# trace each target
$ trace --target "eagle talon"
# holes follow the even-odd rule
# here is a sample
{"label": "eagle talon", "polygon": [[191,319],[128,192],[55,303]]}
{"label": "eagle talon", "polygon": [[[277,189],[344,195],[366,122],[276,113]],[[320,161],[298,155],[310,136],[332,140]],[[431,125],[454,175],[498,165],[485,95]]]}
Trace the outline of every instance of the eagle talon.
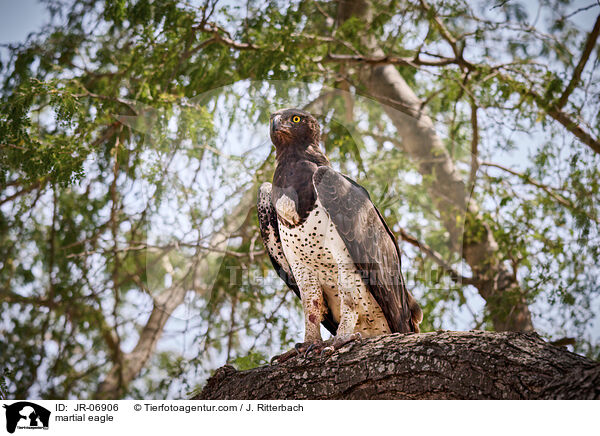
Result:
{"label": "eagle talon", "polygon": [[317,348],[316,342],[315,344],[314,342],[310,344],[304,353],[304,357],[307,358],[309,357],[311,352]]}
{"label": "eagle talon", "polygon": [[314,353],[320,352],[326,345],[329,342],[319,341],[315,341],[309,345],[304,354],[304,358],[308,358]]}
{"label": "eagle talon", "polygon": [[335,347],[333,346],[326,346],[328,347],[324,347],[321,352],[320,355],[321,358],[325,357],[329,357],[331,355],[335,352]]}
{"label": "eagle talon", "polygon": [[272,357],[270,361],[270,365],[275,365],[283,363],[290,359],[300,355],[300,354],[299,350],[295,347],[294,348],[282,354]]}
{"label": "eagle talon", "polygon": [[319,341],[319,340],[312,342],[296,343],[292,349],[280,355],[273,357],[270,361],[270,365],[275,365],[283,363],[291,359],[299,356],[306,360],[309,360],[313,353],[319,353],[320,358],[329,356],[342,347],[350,342],[359,341],[362,339],[362,335],[359,331],[351,334],[339,336],[332,340],[324,341]]}
{"label": "eagle talon", "polygon": [[337,336],[336,337],[333,342],[332,347],[335,351],[339,349],[350,343],[356,342],[362,340],[362,335],[359,331],[354,333],[345,335]]}
{"label": "eagle talon", "polygon": [[304,352],[300,349],[306,345],[303,343],[296,343],[294,346],[294,348],[299,356],[301,354]]}

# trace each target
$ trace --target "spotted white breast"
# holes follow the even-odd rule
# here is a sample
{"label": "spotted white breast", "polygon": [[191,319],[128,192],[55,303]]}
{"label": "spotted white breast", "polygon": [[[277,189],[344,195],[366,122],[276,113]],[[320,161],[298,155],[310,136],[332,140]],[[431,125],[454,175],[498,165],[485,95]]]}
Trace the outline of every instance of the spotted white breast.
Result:
{"label": "spotted white breast", "polygon": [[348,326],[353,332],[359,332],[366,337],[390,333],[390,328],[380,307],[365,285],[346,247],[329,215],[318,200],[306,219],[301,224],[293,225],[298,213],[289,207],[295,203],[283,196],[283,201],[278,202],[275,206],[278,216],[278,225],[283,254],[301,291],[308,287],[301,284],[316,282],[321,287],[325,304],[331,311],[336,324],[340,322],[342,311],[347,310],[355,312],[358,316],[355,326]]}

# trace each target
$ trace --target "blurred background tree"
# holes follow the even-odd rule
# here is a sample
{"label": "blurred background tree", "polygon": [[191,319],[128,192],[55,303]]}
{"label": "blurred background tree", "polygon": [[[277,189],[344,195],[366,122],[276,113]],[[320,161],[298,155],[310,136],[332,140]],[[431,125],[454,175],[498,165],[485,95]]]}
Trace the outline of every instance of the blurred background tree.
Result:
{"label": "blurred background tree", "polygon": [[301,337],[300,305],[273,272],[259,240],[254,202],[257,186],[272,177],[273,159],[267,127],[269,113],[284,106],[302,106],[321,118],[324,148],[335,166],[367,187],[401,243],[404,275],[426,314],[422,330],[445,329],[535,330],[549,340],[569,343],[574,351],[598,359],[600,347],[599,194],[600,133],[599,4],[562,0],[476,2],[456,1],[268,1],[224,2],[45,0],[51,21],[24,41],[3,46],[0,103],[0,371],[4,371],[8,398],[179,398],[203,383],[211,371],[228,361],[241,369],[257,366]]}

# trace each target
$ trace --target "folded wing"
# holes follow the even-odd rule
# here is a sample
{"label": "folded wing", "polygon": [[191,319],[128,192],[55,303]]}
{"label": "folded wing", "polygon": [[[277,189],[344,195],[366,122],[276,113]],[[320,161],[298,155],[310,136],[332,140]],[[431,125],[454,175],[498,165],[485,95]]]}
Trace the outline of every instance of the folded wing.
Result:
{"label": "folded wing", "polygon": [[334,223],[367,287],[381,308],[392,332],[419,332],[418,324],[422,321],[422,312],[416,301],[406,288],[400,267],[400,252],[395,238],[377,209],[371,201],[368,192],[358,184],[329,167],[322,166],[318,168],[313,177],[313,184],[318,199]]}

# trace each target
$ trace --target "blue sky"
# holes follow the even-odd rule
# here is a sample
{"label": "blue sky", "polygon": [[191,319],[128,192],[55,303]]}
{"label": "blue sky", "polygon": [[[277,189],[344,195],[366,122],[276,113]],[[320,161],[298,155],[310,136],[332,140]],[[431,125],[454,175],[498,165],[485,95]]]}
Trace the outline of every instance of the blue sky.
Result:
{"label": "blue sky", "polygon": [[49,20],[49,15],[45,6],[36,0],[0,0],[0,43],[4,44],[9,43],[23,41],[29,33],[40,29],[43,24]]}

